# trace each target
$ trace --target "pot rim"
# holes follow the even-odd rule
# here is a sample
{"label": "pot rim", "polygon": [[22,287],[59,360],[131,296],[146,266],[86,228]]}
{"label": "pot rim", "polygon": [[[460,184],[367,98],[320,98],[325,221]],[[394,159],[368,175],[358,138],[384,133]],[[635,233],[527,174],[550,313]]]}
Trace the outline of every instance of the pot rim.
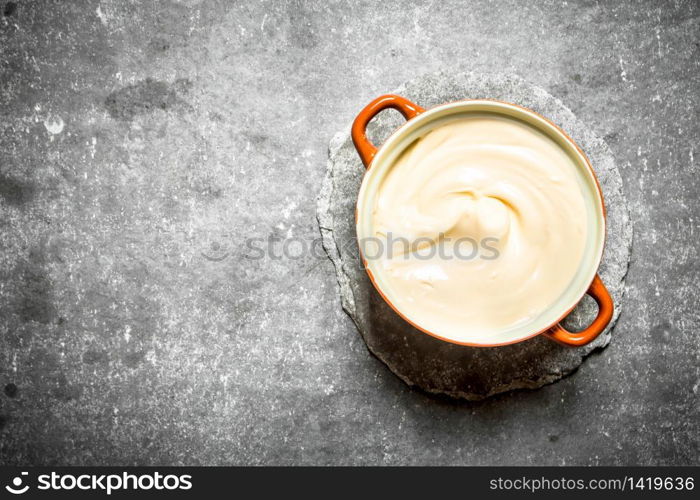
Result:
{"label": "pot rim", "polygon": [[[462,105],[476,105],[483,104],[494,107],[497,114],[499,108],[510,108],[529,115],[546,128],[553,132],[573,147],[589,175],[593,179],[597,195],[598,206],[602,215],[600,219],[602,236],[602,242],[590,270],[591,279],[585,281],[588,283],[581,293],[577,295],[577,299],[560,314],[557,319],[539,330],[515,339],[502,342],[490,343],[466,342],[453,339],[440,335],[421,326],[409,318],[390,300],[377,282],[362,252],[362,246],[358,244],[360,257],[365,270],[373,286],[384,300],[398,316],[418,330],[435,338],[456,345],[474,347],[497,347],[515,344],[528,340],[545,333],[557,326],[581,301],[586,294],[591,283],[595,280],[602,258],[607,237],[607,217],[603,193],[598,179],[588,157],[575,141],[560,127],[542,115],[529,108],[513,103],[496,99],[484,98],[452,101],[434,106],[408,120],[390,134],[388,138],[378,147],[375,155],[364,174],[355,207],[355,227],[358,243],[360,239],[358,222],[361,206],[362,194],[366,187],[369,174],[375,163],[390,151],[394,145],[392,143],[409,127],[421,122],[427,123],[434,119],[434,115],[446,108],[455,108],[455,114],[467,110],[461,109]],[[506,114],[511,117],[527,123],[523,120]]]}

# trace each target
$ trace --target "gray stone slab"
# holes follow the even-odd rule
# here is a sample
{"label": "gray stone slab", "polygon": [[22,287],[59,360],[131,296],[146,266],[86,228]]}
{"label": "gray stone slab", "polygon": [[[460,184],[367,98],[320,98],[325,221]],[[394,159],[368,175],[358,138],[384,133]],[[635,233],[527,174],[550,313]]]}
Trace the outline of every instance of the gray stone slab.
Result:
{"label": "gray stone slab", "polygon": [[[699,58],[699,1],[515,2],[511,0],[348,2],[219,2],[191,0],[134,3],[115,0],[84,2],[21,0],[0,21],[0,465],[382,465],[695,465],[700,463],[699,344],[700,245]],[[322,250],[299,258],[247,259],[246,238],[319,240],[315,201],[324,178],[330,138],[370,99],[421,73],[447,68],[517,74],[560,98],[609,145],[621,173],[635,231],[624,306],[608,348],[590,356],[575,374],[537,391],[513,391],[477,402],[435,397],[407,387],[367,350],[354,324],[340,306],[335,269]]]}
{"label": "gray stone slab", "polygon": [[[516,76],[443,72],[417,77],[392,92],[404,96],[425,107],[465,98],[492,98],[515,103],[532,109],[547,117],[571,135],[587,154],[596,172],[604,194],[608,216],[606,247],[599,273],[613,297],[616,307],[614,318],[603,334],[590,344],[580,348],[563,347],[542,336],[518,344],[494,348],[477,348],[453,345],[425,335],[404,321],[383,301],[370,282],[360,263],[355,236],[354,215],[356,197],[362,180],[364,169],[354,148],[347,129],[335,135],[330,144],[327,175],[318,199],[318,218],[325,248],[336,269],[342,306],[355,323],[369,349],[406,383],[432,393],[440,393],[455,397],[476,400],[514,389],[537,388],[556,381],[574,371],[592,351],[606,347],[611,339],[611,333],[623,306],[624,282],[630,257],[632,234],[628,205],[622,189],[622,181],[609,147],[559,100],[544,90]],[[384,112],[373,121],[368,132],[377,144],[401,123],[402,118],[396,112]],[[564,322],[570,329],[581,329],[595,316],[595,302],[588,298],[579,304]]]}

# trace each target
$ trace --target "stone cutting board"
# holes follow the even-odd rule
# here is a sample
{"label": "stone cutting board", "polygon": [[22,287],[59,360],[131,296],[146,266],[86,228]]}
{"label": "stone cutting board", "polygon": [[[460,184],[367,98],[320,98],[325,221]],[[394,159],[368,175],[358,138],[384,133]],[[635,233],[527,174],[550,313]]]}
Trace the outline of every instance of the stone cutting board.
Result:
{"label": "stone cutting board", "polygon": [[[318,200],[317,215],[325,249],[336,270],[342,307],[352,318],[369,349],[406,383],[429,392],[476,400],[514,389],[537,388],[556,381],[575,370],[592,351],[606,347],[611,339],[611,332],[623,306],[624,282],[630,257],[632,230],[627,202],[622,189],[622,180],[609,147],[559,100],[542,89],[515,76],[441,72],[418,77],[389,92],[401,95],[426,108],[446,102],[468,98],[492,98],[515,103],[530,108],[550,119],[565,131],[579,144],[589,157],[603,190],[608,216],[606,247],[599,272],[616,305],[614,318],[604,333],[589,345],[579,348],[563,347],[542,336],[512,345],[493,348],[478,348],[453,345],[433,338],[415,329],[395,314],[374,289],[360,263],[354,228],[354,209],[364,170],[350,138],[349,126],[331,139],[327,172]],[[392,111],[384,111],[370,124],[368,135],[377,145],[402,123],[404,118]],[[569,329],[581,329],[595,315],[595,302],[586,297],[564,322]],[[367,103],[358,103],[358,111]]]}

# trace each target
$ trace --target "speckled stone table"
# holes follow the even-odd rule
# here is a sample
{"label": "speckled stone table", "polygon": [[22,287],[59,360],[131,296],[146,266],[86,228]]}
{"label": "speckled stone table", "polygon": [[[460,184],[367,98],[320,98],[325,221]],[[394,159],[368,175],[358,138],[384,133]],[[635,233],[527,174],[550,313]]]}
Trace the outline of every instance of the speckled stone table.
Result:
{"label": "speckled stone table", "polygon": [[[233,2],[189,0],[134,3],[115,0],[56,1],[0,1],[0,460],[1,464],[698,464],[700,452],[698,310],[699,159],[700,7],[696,1],[642,2],[387,1],[364,4],[317,1]],[[354,325],[339,304],[335,271],[321,248],[315,204],[325,174],[329,140],[372,98],[417,76],[443,70],[516,74],[557,98],[608,144],[620,172],[635,231],[624,306],[608,348],[592,355],[570,376],[534,391],[513,391],[477,402],[456,401],[409,388],[367,350]]]}

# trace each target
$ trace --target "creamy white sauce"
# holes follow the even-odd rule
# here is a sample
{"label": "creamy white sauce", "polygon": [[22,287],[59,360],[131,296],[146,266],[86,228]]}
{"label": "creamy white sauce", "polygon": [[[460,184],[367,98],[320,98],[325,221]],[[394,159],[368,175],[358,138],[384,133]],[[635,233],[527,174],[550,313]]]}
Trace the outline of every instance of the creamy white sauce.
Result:
{"label": "creamy white sauce", "polygon": [[372,213],[372,233],[393,250],[380,253],[373,267],[389,287],[391,302],[417,325],[439,335],[466,342],[477,332],[482,339],[519,326],[538,316],[556,301],[571,283],[581,263],[587,236],[586,214],[583,195],[576,176],[576,165],[561,147],[541,132],[517,120],[489,115],[476,115],[440,126],[419,139],[400,155],[379,187]]}

